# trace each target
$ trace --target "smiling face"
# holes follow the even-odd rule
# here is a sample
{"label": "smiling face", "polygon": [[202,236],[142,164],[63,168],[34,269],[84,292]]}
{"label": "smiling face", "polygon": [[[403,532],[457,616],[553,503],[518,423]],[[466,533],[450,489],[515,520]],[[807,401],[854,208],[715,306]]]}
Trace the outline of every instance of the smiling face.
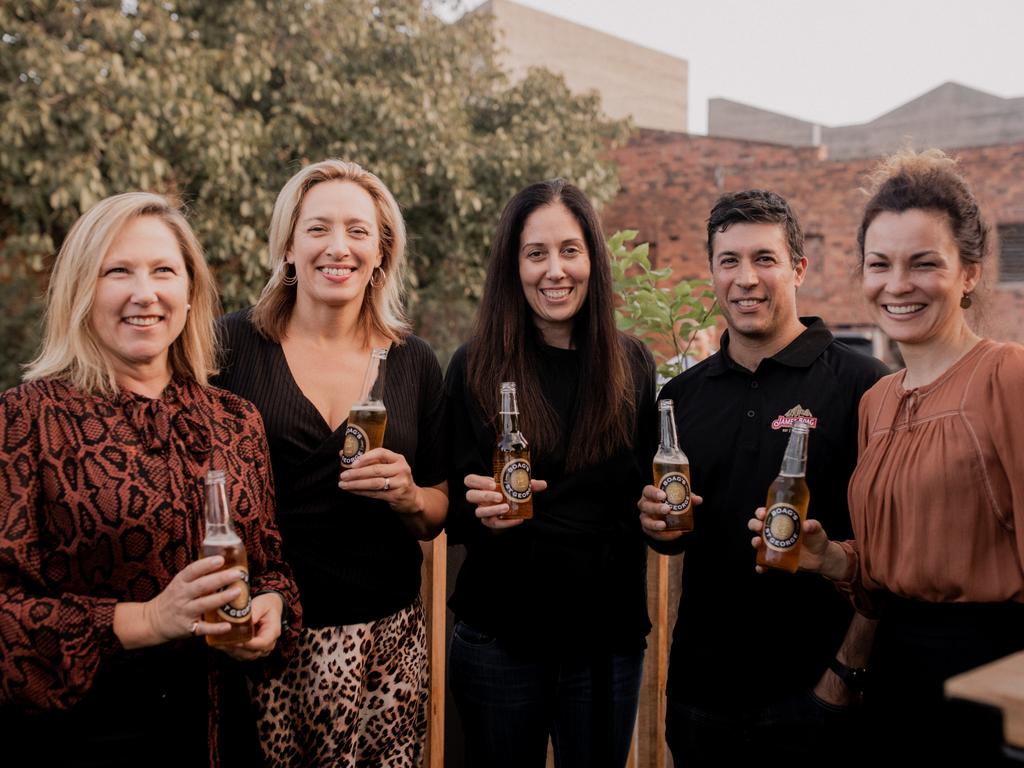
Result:
{"label": "smiling face", "polygon": [[885,333],[900,344],[911,345],[952,338],[962,327],[964,319],[959,303],[963,294],[972,291],[980,277],[980,265],[974,264],[962,265],[947,215],[920,209],[911,209],[900,213],[882,212],[876,216],[865,232],[862,288],[876,322]]}
{"label": "smiling face", "polygon": [[571,345],[573,321],[585,302],[588,291],[591,263],[583,231],[575,216],[559,201],[536,209],[526,219],[520,237],[519,262],[519,274],[526,300],[533,313],[533,319],[545,342],[552,346],[567,348]]}
{"label": "smiling face", "polygon": [[169,371],[168,350],[184,329],[190,288],[188,273],[179,242],[170,227],[156,216],[142,216],[130,220],[119,232],[101,263],[93,298],[90,323],[101,350],[114,369],[116,379],[122,384],[126,378],[137,379],[146,371]]}
{"label": "smiling face", "polygon": [[801,329],[796,304],[796,290],[803,280],[807,263],[804,257],[794,268],[787,242],[785,230],[780,223],[733,223],[724,231],[714,233],[711,259],[712,281],[717,300],[732,335],[768,344],[778,339],[788,338]]}
{"label": "smiling face", "polygon": [[336,307],[348,305],[360,307],[374,269],[381,264],[382,259],[377,211],[372,197],[361,185],[348,181],[328,181],[317,184],[307,191],[302,202],[292,238],[292,243],[286,257],[294,266],[297,279],[297,302],[301,304],[309,302]]}

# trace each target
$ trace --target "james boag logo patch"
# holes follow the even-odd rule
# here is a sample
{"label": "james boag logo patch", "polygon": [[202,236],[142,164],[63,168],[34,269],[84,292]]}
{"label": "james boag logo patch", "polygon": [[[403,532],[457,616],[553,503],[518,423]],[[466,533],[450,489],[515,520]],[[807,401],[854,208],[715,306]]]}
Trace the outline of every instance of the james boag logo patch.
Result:
{"label": "james boag logo patch", "polygon": [[806,423],[809,428],[816,428],[818,419],[808,409],[804,409],[801,405],[798,404],[790,409],[784,414],[777,416],[772,422],[771,427],[773,430],[786,429],[791,428],[795,423],[800,422]]}

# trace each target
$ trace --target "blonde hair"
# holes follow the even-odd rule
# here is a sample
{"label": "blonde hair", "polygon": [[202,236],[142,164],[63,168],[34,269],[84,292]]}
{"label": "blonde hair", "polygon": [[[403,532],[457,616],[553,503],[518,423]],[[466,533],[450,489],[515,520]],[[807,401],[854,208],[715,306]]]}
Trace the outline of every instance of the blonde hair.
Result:
{"label": "blonde hair", "polygon": [[296,286],[286,284],[286,257],[292,245],[295,227],[305,195],[315,185],[330,181],[349,181],[362,187],[373,200],[380,230],[381,266],[387,276],[381,288],[370,287],[365,293],[360,312],[360,322],[366,335],[376,333],[398,344],[409,334],[410,328],[403,305],[406,235],[404,220],[395,198],[380,179],[357,164],[337,159],[328,159],[303,168],[284,185],[275,202],[269,234],[269,245],[272,273],[252,312],[252,321],[257,330],[271,340],[279,342],[284,335],[296,301]]}
{"label": "blonde hair", "polygon": [[80,390],[93,394],[115,394],[118,390],[113,366],[102,350],[90,319],[97,281],[102,263],[115,239],[130,220],[151,215],[169,227],[177,239],[189,279],[190,309],[182,332],[169,348],[169,363],[173,373],[205,385],[216,370],[216,350],[215,323],[220,310],[216,286],[197,239],[183,214],[164,196],[142,192],[130,192],[109,197],[96,204],[77,220],[64,240],[54,264],[47,293],[43,342],[38,356],[26,366],[25,380],[55,377],[64,379]]}

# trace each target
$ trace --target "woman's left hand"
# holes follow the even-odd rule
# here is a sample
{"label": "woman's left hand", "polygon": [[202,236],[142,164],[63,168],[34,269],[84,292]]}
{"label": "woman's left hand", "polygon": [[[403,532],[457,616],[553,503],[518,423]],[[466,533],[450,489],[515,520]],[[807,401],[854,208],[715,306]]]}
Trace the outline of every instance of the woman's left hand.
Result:
{"label": "woman's left hand", "polygon": [[422,510],[422,505],[419,488],[414,481],[411,470],[404,456],[384,448],[378,448],[367,452],[340,474],[339,487],[351,493],[385,501],[397,512],[408,514],[414,514]]}
{"label": "woman's left hand", "polygon": [[278,593],[265,593],[255,597],[250,601],[255,633],[251,640],[243,644],[216,647],[238,661],[252,661],[269,655],[274,649],[282,631],[283,600]]}

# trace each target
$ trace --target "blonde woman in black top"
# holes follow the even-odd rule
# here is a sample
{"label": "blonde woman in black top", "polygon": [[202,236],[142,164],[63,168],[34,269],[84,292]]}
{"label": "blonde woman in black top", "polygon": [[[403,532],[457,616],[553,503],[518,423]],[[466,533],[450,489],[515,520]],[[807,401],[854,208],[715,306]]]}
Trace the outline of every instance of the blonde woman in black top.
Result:
{"label": "blonde woman in black top", "polygon": [[[438,446],[442,431],[441,371],[430,347],[410,333],[401,304],[405,239],[404,223],[394,198],[379,179],[353,163],[329,160],[305,167],[284,186],[276,202],[269,239],[274,273],[255,308],[224,319],[227,361],[219,383],[253,402],[261,412],[268,432],[278,500],[278,518],[287,558],[293,565],[305,613],[299,652],[279,677],[257,689],[261,739],[270,765],[420,765],[425,734],[428,673],[424,614],[419,598],[420,540],[430,540],[441,530],[447,507],[446,484]],[[390,347],[384,398],[388,416],[383,448],[370,451],[339,477],[346,418],[360,391],[371,348]]]}

